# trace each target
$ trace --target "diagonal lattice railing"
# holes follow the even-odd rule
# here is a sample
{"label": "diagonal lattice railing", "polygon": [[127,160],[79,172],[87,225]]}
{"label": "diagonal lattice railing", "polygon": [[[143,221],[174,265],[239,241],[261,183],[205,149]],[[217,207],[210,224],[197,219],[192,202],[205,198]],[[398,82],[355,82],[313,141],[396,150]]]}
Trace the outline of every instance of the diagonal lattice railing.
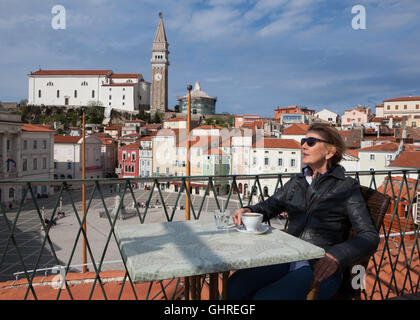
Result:
{"label": "diagonal lattice railing", "polygon": [[[123,254],[117,244],[115,230],[116,224],[150,223],[185,219],[185,204],[189,203],[192,219],[209,218],[214,210],[235,210],[245,205],[249,205],[265,199],[285,184],[292,174],[264,174],[260,175],[240,175],[181,177],[166,177],[119,179],[53,180],[45,181],[0,181],[0,186],[4,191],[12,187],[20,197],[19,202],[12,203],[12,208],[1,207],[0,230],[0,282],[12,280],[11,286],[23,281],[26,289],[22,299],[40,299],[38,278],[42,272],[46,276],[60,266],[64,272],[55,299],[124,299],[128,296],[133,299],[181,299],[183,284],[181,279],[151,282],[140,286],[131,279]],[[418,237],[419,229],[415,212],[417,194],[420,190],[419,181],[420,171],[395,170],[391,171],[347,172],[362,184],[388,194],[392,199],[392,205],[381,228],[381,244],[369,263],[366,287],[363,291],[363,299],[383,299],[419,291],[419,248]],[[88,263],[92,274],[88,295],[80,297],[73,293],[70,275],[80,271],[82,246],[86,248]],[[117,296],[111,296],[107,289],[104,271],[122,270],[121,287]],[[48,186],[55,191],[49,198],[40,198],[36,191],[42,185]],[[88,194],[85,213],[82,208],[80,188],[83,182],[86,186]],[[200,289],[208,286],[206,277],[200,277]],[[187,181],[193,186],[187,190]],[[175,181],[180,188],[175,191]],[[113,262],[117,266],[109,267]]]}

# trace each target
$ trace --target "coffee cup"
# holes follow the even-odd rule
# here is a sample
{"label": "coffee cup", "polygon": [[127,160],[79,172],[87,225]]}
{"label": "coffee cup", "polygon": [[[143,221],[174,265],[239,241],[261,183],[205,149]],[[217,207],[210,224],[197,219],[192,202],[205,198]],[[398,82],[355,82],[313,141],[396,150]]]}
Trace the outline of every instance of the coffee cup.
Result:
{"label": "coffee cup", "polygon": [[254,213],[250,212],[252,213],[243,213],[241,217],[243,223],[247,231],[249,231],[253,232],[257,231],[263,219],[263,215],[259,213]]}

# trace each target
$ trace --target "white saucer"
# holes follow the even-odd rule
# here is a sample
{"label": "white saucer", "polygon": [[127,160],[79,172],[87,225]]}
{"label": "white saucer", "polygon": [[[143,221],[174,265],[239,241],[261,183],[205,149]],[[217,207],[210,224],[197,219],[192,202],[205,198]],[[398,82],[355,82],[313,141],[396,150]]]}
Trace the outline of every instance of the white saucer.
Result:
{"label": "white saucer", "polygon": [[246,230],[244,226],[242,225],[236,227],[236,230],[243,233],[254,234],[262,234],[266,232],[270,229],[270,226],[268,225],[260,225],[256,231],[252,231]]}

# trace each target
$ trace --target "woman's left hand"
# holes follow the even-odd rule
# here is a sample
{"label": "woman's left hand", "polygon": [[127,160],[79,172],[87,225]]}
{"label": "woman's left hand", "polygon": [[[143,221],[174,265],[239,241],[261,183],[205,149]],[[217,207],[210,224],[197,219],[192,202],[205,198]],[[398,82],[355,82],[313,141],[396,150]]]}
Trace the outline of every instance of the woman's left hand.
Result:
{"label": "woman's left hand", "polygon": [[337,270],[339,266],[339,262],[335,257],[328,253],[326,253],[326,255],[322,258],[318,260],[314,267],[314,276],[316,281],[320,282],[334,274]]}

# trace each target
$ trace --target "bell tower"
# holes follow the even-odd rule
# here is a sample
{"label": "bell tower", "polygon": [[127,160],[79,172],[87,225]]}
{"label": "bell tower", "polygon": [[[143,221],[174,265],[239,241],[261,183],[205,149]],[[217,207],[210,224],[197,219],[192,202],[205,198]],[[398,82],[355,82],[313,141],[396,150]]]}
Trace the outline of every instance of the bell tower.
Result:
{"label": "bell tower", "polygon": [[169,45],[167,41],[163,20],[163,16],[161,12],[159,14],[160,20],[153,43],[151,65],[152,63],[152,75],[151,98],[151,105],[150,109],[152,114],[158,111],[162,113],[168,110],[168,72],[169,62],[168,57],[169,53],[168,48]]}

